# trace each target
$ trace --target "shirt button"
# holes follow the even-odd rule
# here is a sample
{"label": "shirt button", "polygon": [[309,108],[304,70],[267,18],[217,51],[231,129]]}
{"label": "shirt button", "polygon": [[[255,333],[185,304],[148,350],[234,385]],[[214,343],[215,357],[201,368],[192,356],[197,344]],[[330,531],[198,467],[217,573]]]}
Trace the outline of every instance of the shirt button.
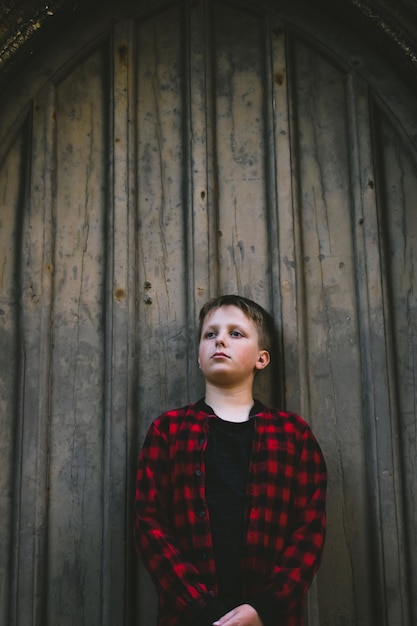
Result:
{"label": "shirt button", "polygon": [[203,553],[202,557],[203,559],[203,560],[207,561],[209,558],[209,554],[207,553]]}
{"label": "shirt button", "polygon": [[202,445],[204,444],[205,440],[204,438],[200,438],[199,440],[199,444]]}
{"label": "shirt button", "polygon": [[197,469],[195,472],[195,476],[197,477],[201,477],[202,475],[202,473],[200,469]]}
{"label": "shirt button", "polygon": [[206,516],[206,512],[205,510],[201,510],[199,513],[199,515],[202,519],[203,518]]}

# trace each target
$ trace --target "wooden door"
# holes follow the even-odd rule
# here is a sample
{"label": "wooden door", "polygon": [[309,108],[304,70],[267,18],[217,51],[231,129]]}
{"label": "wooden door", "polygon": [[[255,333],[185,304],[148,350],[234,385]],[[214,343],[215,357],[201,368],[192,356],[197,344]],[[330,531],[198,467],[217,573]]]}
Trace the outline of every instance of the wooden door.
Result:
{"label": "wooden door", "polygon": [[256,390],[261,399],[301,413],[312,425],[324,451],[329,468],[328,535],[324,561],[310,594],[307,616],[309,626],[411,626],[416,620],[417,550],[415,371],[417,298],[415,286],[417,173],[415,97],[374,51],[330,16],[314,13],[303,2],[123,2],[71,27],[45,49],[12,85],[0,108],[0,403],[1,435],[0,622],[14,626],[155,624],[155,596],[147,575],[137,564],[132,541],[133,489],[137,454],[150,421],[163,410],[198,398],[204,388],[196,367],[196,319],[200,305],[217,293],[235,292],[253,298],[273,312],[280,331],[279,367]]}

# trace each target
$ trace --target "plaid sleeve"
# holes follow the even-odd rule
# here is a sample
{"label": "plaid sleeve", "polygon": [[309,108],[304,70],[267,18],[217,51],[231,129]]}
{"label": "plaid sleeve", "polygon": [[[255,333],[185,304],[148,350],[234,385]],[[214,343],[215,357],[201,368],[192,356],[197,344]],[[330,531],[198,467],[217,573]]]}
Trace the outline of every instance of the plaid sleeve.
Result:
{"label": "plaid sleeve", "polygon": [[[294,481],[295,489],[293,522],[283,551],[273,569],[266,588],[251,603],[260,614],[271,614],[271,606],[279,607],[284,614],[302,605],[309,587],[319,567],[324,546],[326,517],[325,508],[327,477],[325,462],[319,446],[310,429],[306,428],[302,436],[298,467]],[[265,623],[269,623],[267,618]]]}
{"label": "plaid sleeve", "polygon": [[150,427],[139,458],[136,485],[134,537],[137,552],[151,576],[159,594],[163,596],[164,602],[168,602],[179,615],[192,606],[194,610],[201,609],[210,600],[205,587],[199,580],[199,574],[196,568],[184,558],[177,545],[174,530],[171,526],[169,511],[171,499],[170,490],[170,474],[168,448],[166,437],[154,422]]}

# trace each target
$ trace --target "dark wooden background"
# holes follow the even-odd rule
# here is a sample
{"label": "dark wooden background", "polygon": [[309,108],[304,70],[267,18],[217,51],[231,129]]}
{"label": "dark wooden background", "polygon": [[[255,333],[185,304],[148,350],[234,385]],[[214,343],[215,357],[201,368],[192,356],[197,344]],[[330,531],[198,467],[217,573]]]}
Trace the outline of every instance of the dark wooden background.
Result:
{"label": "dark wooden background", "polygon": [[324,561],[309,598],[308,626],[411,626],[417,622],[416,388],[417,120],[411,53],[399,72],[377,44],[330,11],[299,2],[200,2],[118,2],[72,20],[22,61],[18,74],[8,70],[0,102],[0,555],[0,623],[9,626],[155,625],[155,597],[148,577],[137,564],[132,541],[133,486],[137,454],[150,421],[163,410],[198,398],[203,388],[196,366],[196,318],[200,306],[212,295],[234,291],[253,298],[273,312],[280,331],[279,368],[260,384],[257,393],[266,401],[300,413],[311,423],[324,451],[329,468],[328,536]]}

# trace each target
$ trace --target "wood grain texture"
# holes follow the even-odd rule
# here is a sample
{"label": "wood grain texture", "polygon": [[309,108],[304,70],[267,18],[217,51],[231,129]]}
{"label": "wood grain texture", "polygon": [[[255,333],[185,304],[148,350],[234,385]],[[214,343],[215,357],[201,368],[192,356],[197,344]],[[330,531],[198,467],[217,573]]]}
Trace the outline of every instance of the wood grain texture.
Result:
{"label": "wood grain texture", "polygon": [[417,126],[414,95],[367,44],[329,15],[301,9],[297,2],[239,3],[218,1],[124,4],[80,25],[58,44],[52,42],[0,106],[0,503],[3,522],[0,532],[0,621],[14,626],[155,624],[155,592],[148,576],[137,563],[132,540],[134,478],[137,454],[151,420],[165,409],[197,399],[204,391],[197,365],[197,314],[206,299],[221,292],[237,292],[257,300],[274,314],[279,332],[279,353],[268,376],[258,378],[255,392],[261,399],[298,412],[311,423],[325,454],[329,471],[328,534],[325,555],[306,610],[308,626],[360,625],[411,626],[417,619],[417,603],[412,591],[417,581],[415,360],[416,332],[415,258],[416,254]]}

